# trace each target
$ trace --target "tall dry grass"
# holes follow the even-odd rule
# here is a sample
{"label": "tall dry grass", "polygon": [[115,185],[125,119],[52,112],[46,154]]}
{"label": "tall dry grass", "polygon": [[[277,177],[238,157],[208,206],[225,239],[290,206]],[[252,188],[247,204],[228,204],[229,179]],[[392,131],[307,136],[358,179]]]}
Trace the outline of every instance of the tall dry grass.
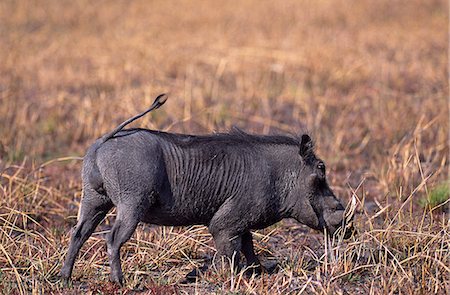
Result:
{"label": "tall dry grass", "polygon": [[[151,294],[192,293],[315,293],[322,294],[349,293],[388,294],[429,293],[448,294],[450,289],[450,243],[448,205],[449,177],[448,3],[444,1],[289,1],[278,2],[247,0],[232,4],[225,1],[23,1],[0,1],[0,290],[4,293],[115,293],[117,288],[107,283],[108,269],[103,237],[114,217],[113,212],[84,247],[75,267],[73,286],[65,288],[56,279],[68,242],[68,230],[74,225],[80,197],[79,157],[93,140],[130,116],[146,108],[157,93],[170,92],[170,100],[163,108],[138,122],[139,126],[179,132],[202,133],[225,131],[233,125],[255,133],[296,133],[307,131],[314,136],[320,156],[327,162],[329,180],[341,198],[347,200],[354,194],[359,200],[356,222],[360,233],[349,242],[325,241],[323,236],[289,220],[255,233],[257,251],[266,263],[276,258],[279,264],[278,272],[251,278],[223,271],[207,273],[197,284],[183,285],[178,283],[190,269],[215,253],[211,238],[203,227],[178,228],[141,226],[122,252],[127,283],[122,292],[133,290]],[[442,186],[448,194],[443,202],[433,202]]]}

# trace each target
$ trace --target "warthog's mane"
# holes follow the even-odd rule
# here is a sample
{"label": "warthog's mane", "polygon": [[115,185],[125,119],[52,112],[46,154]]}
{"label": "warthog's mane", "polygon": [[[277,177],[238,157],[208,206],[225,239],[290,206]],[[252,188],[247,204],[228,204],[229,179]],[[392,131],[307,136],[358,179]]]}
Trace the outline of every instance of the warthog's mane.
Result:
{"label": "warthog's mane", "polygon": [[137,128],[123,130],[113,137],[120,137],[129,135],[138,132],[146,132],[157,135],[171,142],[180,146],[186,146],[186,147],[198,144],[250,144],[288,145],[301,147],[301,136],[291,135],[292,134],[284,135],[268,135],[250,134],[234,126],[230,131],[222,133],[215,133],[203,135],[194,135],[188,134],[170,133],[161,131]]}

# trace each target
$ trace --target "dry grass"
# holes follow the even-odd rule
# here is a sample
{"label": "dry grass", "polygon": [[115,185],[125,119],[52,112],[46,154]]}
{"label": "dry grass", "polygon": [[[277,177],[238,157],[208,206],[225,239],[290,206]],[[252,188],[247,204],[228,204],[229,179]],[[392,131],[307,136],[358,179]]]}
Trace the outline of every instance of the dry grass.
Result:
{"label": "dry grass", "polygon": [[[178,283],[189,270],[214,253],[212,239],[203,227],[179,228],[141,226],[122,251],[127,283],[122,293],[142,291],[149,294],[222,293],[286,294],[303,292],[317,294],[401,294],[450,293],[450,241],[448,187],[449,183],[448,32],[448,1],[289,1],[277,2],[246,0],[234,4],[224,1],[56,1],[0,1],[0,289],[4,293],[114,293],[119,289],[107,283],[108,269],[103,237],[114,217],[110,216],[83,248],[75,267],[73,287],[65,288],[53,278],[59,270],[68,242],[68,230],[74,225],[80,197],[80,161],[65,159],[48,162],[59,157],[82,156],[88,144],[126,118],[144,109],[157,93],[170,91],[170,101],[160,110],[138,122],[142,126],[179,132],[202,133],[227,130],[232,124],[256,133],[295,132],[307,130],[315,137],[319,153],[328,165],[330,183],[346,202],[354,194],[359,200],[356,222],[360,233],[349,242],[324,241],[324,237],[289,220],[255,233],[257,252],[269,262],[274,256],[279,262],[279,271],[251,278],[222,271],[207,273],[197,284],[183,285]],[[440,205],[435,206],[435,188],[439,189]]]}

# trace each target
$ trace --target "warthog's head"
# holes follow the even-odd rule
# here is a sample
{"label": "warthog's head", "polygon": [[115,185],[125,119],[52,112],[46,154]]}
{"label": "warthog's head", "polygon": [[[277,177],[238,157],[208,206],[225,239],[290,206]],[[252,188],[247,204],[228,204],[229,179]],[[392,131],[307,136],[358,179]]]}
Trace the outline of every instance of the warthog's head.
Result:
{"label": "warthog's head", "polygon": [[302,135],[300,145],[300,154],[302,163],[299,181],[299,190],[297,193],[297,201],[293,209],[293,217],[302,223],[307,225],[313,229],[325,231],[331,236],[336,234],[340,234],[345,238],[349,238],[353,232],[352,222],[356,203],[356,199],[352,199],[351,207],[347,211],[343,204],[335,195],[327,182],[325,165],[323,161],[315,156],[312,139],[307,135]]}

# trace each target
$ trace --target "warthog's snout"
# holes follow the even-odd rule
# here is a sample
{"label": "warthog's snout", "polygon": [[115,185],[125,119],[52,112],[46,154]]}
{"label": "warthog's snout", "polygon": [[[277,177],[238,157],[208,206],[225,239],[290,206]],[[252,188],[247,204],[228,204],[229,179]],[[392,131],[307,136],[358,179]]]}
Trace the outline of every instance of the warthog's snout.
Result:
{"label": "warthog's snout", "polygon": [[324,210],[324,220],[326,224],[325,226],[330,236],[340,236],[346,239],[350,238],[355,232],[353,224],[353,220],[356,207],[356,198],[353,196],[351,201],[346,209],[339,201],[333,197],[336,201],[330,201],[331,206]]}

